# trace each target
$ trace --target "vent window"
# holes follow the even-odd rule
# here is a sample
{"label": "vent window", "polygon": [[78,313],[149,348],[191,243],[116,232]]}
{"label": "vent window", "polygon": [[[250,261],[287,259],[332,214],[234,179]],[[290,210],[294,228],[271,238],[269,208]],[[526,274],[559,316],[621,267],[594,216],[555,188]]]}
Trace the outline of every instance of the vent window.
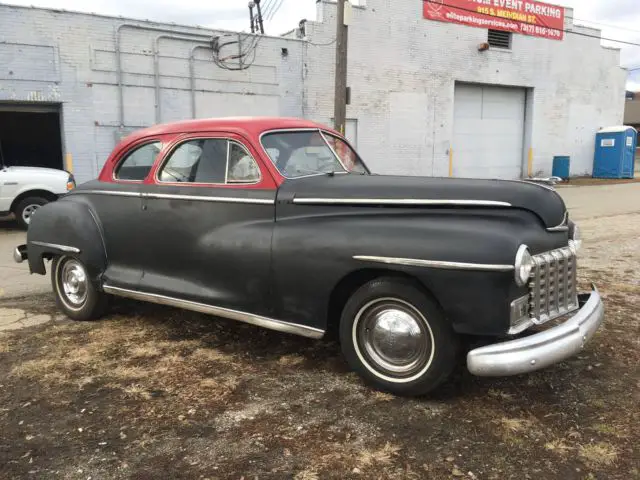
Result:
{"label": "vent window", "polygon": [[507,31],[495,30],[490,29],[488,32],[488,42],[490,47],[507,49],[511,49],[512,33]]}

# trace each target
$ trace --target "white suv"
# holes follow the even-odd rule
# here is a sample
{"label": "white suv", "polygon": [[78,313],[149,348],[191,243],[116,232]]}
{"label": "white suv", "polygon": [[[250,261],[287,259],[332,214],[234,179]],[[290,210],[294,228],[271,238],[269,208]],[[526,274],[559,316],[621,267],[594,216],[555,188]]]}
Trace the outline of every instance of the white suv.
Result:
{"label": "white suv", "polygon": [[6,167],[0,166],[0,216],[13,213],[20,225],[24,228],[28,227],[32,215],[40,206],[55,200],[61,195],[76,187],[73,175],[62,170],[34,167]]}

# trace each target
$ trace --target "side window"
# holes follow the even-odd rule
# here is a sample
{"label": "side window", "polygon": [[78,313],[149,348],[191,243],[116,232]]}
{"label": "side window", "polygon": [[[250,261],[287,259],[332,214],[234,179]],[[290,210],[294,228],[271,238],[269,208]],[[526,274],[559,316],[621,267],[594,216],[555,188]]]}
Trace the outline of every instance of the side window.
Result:
{"label": "side window", "polygon": [[133,181],[143,181],[148,175],[156,159],[162,148],[162,142],[153,142],[139,147],[127,154],[123,161],[121,161],[114,175],[115,179]]}
{"label": "side window", "polygon": [[227,183],[255,183],[259,182],[261,177],[259,167],[255,160],[245,148],[238,143],[229,141],[229,157]]}
{"label": "side window", "polygon": [[254,183],[260,180],[260,174],[258,165],[248,152],[238,143],[224,139],[197,139],[184,142],[176,148],[160,171],[158,177],[161,182],[179,183],[204,183],[209,184]]}
{"label": "side window", "polygon": [[158,179],[163,182],[210,183],[225,183],[227,151],[227,141],[223,139],[198,139],[184,142],[176,148],[160,171]]}
{"label": "side window", "polygon": [[325,138],[331,147],[340,159],[341,163],[345,166],[348,171],[356,173],[366,173],[366,170],[355,152],[351,148],[350,146],[341,139],[325,133]]}

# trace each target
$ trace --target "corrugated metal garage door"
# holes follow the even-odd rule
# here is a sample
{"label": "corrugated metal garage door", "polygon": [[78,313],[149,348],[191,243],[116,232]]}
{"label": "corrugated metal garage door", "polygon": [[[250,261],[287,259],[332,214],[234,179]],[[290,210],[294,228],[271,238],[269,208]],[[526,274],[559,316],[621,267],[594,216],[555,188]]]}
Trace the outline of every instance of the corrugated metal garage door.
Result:
{"label": "corrugated metal garage door", "polygon": [[461,84],[456,84],[455,91],[453,159],[453,175],[457,177],[472,178],[485,178],[518,179],[522,177],[525,108],[525,89]]}

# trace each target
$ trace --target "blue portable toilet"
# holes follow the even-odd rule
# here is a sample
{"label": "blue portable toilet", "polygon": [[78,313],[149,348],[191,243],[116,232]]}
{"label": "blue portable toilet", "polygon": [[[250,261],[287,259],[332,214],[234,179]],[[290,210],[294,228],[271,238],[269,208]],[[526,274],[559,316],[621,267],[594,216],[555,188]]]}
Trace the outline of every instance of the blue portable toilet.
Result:
{"label": "blue portable toilet", "polygon": [[596,136],[596,143],[593,173],[593,178],[634,178],[635,156],[638,138],[638,133],[633,127],[627,126],[617,126],[601,129]]}

